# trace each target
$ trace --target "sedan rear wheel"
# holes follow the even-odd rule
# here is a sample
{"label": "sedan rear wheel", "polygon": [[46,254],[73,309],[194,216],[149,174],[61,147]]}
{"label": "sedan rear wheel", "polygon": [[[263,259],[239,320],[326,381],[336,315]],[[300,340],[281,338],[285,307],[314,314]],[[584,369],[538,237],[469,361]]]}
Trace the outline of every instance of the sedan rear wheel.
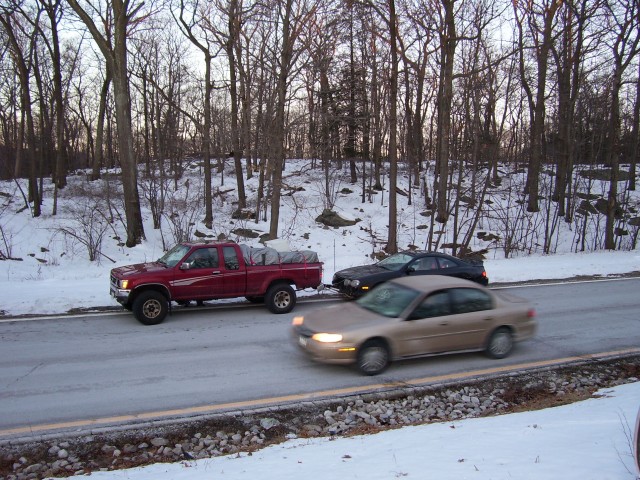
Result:
{"label": "sedan rear wheel", "polygon": [[357,360],[357,365],[359,369],[363,374],[372,376],[383,372],[388,366],[390,362],[388,348],[381,342],[376,341],[365,343],[359,350]]}
{"label": "sedan rear wheel", "polygon": [[487,345],[486,353],[492,358],[499,359],[506,357],[512,350],[514,343],[512,334],[510,330],[506,328],[498,328],[491,336]]}

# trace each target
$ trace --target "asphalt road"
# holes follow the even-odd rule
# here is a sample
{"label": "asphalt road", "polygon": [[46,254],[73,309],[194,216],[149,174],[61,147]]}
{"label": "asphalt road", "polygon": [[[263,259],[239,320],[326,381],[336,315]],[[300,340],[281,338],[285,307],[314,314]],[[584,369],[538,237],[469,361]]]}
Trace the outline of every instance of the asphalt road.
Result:
{"label": "asphalt road", "polygon": [[140,325],[129,312],[108,314],[6,321],[0,323],[0,435],[46,431],[49,425],[98,424],[186,412],[203,412],[236,402],[259,405],[263,400],[277,397],[284,400],[325,395],[327,391],[344,391],[386,383],[415,383],[429,377],[448,376],[487,369],[507,369],[525,364],[640,347],[640,278],[618,280],[517,287],[505,289],[533,301],[538,315],[539,331],[535,339],[517,345],[511,356],[502,360],[492,360],[479,353],[442,356],[393,364],[384,374],[376,377],[361,376],[353,368],[315,364],[301,355],[289,338],[289,326],[293,316],[328,304],[324,302],[300,301],[294,312],[288,315],[272,315],[262,306],[197,308],[178,309],[161,325],[149,327]]}

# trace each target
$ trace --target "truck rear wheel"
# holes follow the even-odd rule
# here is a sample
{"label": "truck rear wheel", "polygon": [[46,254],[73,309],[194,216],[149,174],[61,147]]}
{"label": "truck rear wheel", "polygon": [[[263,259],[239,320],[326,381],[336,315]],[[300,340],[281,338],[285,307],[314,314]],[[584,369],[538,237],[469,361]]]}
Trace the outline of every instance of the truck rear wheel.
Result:
{"label": "truck rear wheel", "polygon": [[296,294],[292,287],[287,284],[277,284],[270,287],[267,292],[265,298],[265,302],[268,308],[272,313],[281,314],[289,313],[294,307],[296,303]]}
{"label": "truck rear wheel", "polygon": [[158,292],[154,291],[148,291],[140,293],[133,303],[133,312],[137,320],[146,325],[155,325],[161,323],[166,317],[168,310],[168,302],[165,296]]}

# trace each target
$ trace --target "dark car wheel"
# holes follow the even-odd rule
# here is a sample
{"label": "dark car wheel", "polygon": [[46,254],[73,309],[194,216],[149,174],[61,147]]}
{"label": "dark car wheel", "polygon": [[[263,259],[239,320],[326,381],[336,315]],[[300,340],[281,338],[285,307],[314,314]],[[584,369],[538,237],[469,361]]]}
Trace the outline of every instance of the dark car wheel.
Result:
{"label": "dark car wheel", "polygon": [[161,323],[165,318],[168,312],[168,302],[165,296],[158,292],[154,291],[148,291],[140,294],[133,303],[133,312],[138,321],[145,325],[155,325]]}
{"label": "dark car wheel", "polygon": [[265,302],[268,308],[272,313],[279,314],[285,314],[291,312],[296,303],[296,296],[295,292],[291,286],[287,284],[276,284],[269,288],[265,297]]}
{"label": "dark car wheel", "polygon": [[361,373],[372,376],[383,372],[388,366],[390,362],[390,357],[388,348],[381,342],[378,341],[366,342],[359,350],[357,357],[357,366]]}
{"label": "dark car wheel", "polygon": [[486,350],[487,355],[492,358],[499,359],[506,357],[512,350],[514,343],[511,331],[507,328],[500,328],[494,331],[489,339]]}

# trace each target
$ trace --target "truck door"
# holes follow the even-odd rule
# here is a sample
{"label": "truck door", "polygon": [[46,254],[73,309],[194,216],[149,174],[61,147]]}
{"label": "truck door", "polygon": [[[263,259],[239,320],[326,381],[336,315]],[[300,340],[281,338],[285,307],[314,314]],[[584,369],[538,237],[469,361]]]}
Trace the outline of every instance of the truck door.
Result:
{"label": "truck door", "polygon": [[224,296],[244,296],[246,293],[246,273],[245,269],[240,269],[241,265],[236,248],[232,246],[224,246],[222,249],[224,263],[223,268],[223,273],[222,292]]}
{"label": "truck door", "polygon": [[223,279],[219,256],[218,248],[214,246],[210,247],[203,247],[195,249],[191,253],[182,263],[178,264],[173,285],[173,299],[192,300],[214,298],[221,295],[223,287]]}

